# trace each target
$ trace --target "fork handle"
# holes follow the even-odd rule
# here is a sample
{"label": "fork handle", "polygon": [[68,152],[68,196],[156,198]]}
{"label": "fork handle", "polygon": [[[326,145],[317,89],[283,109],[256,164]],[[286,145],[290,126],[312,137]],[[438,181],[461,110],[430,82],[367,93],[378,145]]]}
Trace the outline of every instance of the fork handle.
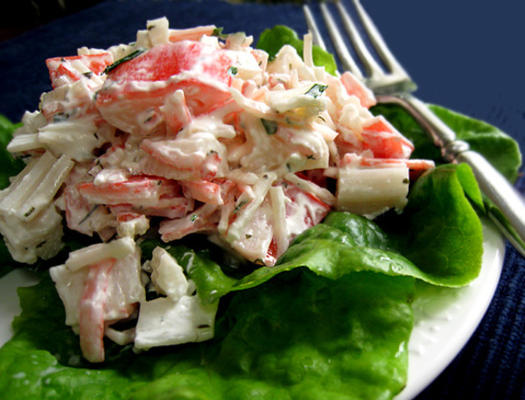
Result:
{"label": "fork handle", "polygon": [[500,230],[520,253],[525,257],[525,204],[523,196],[480,154],[470,149],[468,143],[456,139],[456,134],[440,119],[432,112],[424,102],[409,94],[396,96],[377,96],[378,102],[400,104],[430,133],[435,144],[441,148],[443,157],[449,162],[463,162],[468,164],[471,168],[483,193],[495,204],[506,218],[510,226],[502,222],[494,212],[489,212],[490,217]]}

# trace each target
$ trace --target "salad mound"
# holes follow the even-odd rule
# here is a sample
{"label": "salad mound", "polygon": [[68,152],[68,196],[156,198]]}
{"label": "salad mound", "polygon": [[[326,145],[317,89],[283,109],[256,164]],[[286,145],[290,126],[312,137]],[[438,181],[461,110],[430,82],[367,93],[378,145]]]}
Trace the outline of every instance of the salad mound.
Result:
{"label": "salad mound", "polygon": [[[81,48],[75,56],[46,59],[53,90],[42,95],[39,111],[24,114],[23,126],[17,130],[7,148],[12,153],[26,158],[27,166],[17,175],[0,200],[0,230],[15,261],[30,263],[55,256],[62,247],[62,214],[69,229],[89,236],[98,235],[102,243],[72,252],[64,264],[52,268],[50,272],[66,310],[66,323],[79,333],[84,356],[92,362],[104,361],[103,335],[122,345],[132,341],[137,349],[211,339],[216,306],[204,307],[180,266],[161,247],[143,267],[135,239],[154,230],[166,244],[197,232],[207,234],[212,241],[254,263],[272,267],[298,234],[320,223],[331,209],[346,210],[372,218],[392,208],[400,210],[406,205],[410,173],[419,173],[434,166],[433,161],[409,159],[414,146],[382,116],[374,116],[368,108],[376,103],[373,94],[348,72],[332,75],[313,63],[311,37],[305,39],[302,59],[293,46],[285,46],[270,60],[267,52],[250,47],[253,39],[240,33],[218,37],[214,25],[182,30],[169,29],[166,17],[147,22],[147,29],[138,33],[134,44],[113,46],[107,50]],[[111,328],[114,322],[137,317],[136,327],[122,332]],[[146,291],[155,292],[159,297],[146,301]],[[161,327],[165,318],[178,329]]]}
{"label": "salad mound", "polygon": [[[13,324],[15,335],[0,351],[0,389],[8,398],[61,397],[117,399],[166,398],[225,399],[392,398],[406,385],[409,338],[413,323],[412,304],[415,282],[452,287],[462,286],[476,278],[481,266],[482,228],[475,210],[483,210],[483,199],[467,165],[433,165],[419,145],[415,152],[421,159],[409,159],[414,147],[401,131],[419,143],[418,128],[401,110],[376,107],[373,95],[351,75],[320,65],[331,58],[314,47],[308,34],[302,42],[282,26],[262,34],[258,49],[251,48],[252,38],[240,33],[224,35],[212,25],[177,31],[163,18],[149,22],[133,44],[114,46],[106,50],[81,48],[76,56],[47,59],[53,90],[42,95],[39,111],[25,114],[7,149],[26,166],[0,194],[0,229],[13,259],[43,268],[40,284],[19,290],[23,311]],[[479,122],[433,107],[450,123],[476,128]],[[70,251],[63,259],[55,256],[64,246]],[[376,113],[380,108],[398,128]]]}

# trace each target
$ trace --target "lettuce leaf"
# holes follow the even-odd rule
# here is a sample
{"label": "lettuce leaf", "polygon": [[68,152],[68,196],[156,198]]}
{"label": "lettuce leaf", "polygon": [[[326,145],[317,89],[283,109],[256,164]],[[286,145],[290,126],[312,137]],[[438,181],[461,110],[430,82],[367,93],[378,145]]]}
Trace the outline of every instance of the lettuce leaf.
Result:
{"label": "lettuce leaf", "polygon": [[382,218],[380,222],[400,251],[425,273],[420,279],[436,285],[456,287],[465,285],[478,276],[481,266],[483,247],[483,236],[481,222],[469,200],[468,195],[480,206],[481,197],[472,172],[467,165],[444,164],[434,169],[431,173],[424,175],[417,180],[409,195],[409,201],[402,215],[390,214]]}
{"label": "lettuce leaf", "polygon": [[[351,266],[340,279],[319,277],[305,267],[285,272],[253,289],[232,293],[223,299],[216,327],[216,337],[213,341],[154,350],[136,355],[127,349],[116,352],[109,351],[108,362],[96,369],[89,367],[82,361],[77,338],[64,323],[63,309],[50,278],[45,276],[39,285],[19,290],[23,312],[14,322],[15,337],[0,350],[0,391],[9,399],[53,398],[58,399],[147,399],[151,398],[182,399],[364,399],[391,398],[403,388],[407,371],[407,343],[413,324],[410,304],[414,289],[414,279],[401,277],[394,278],[370,272],[353,272]],[[202,268],[212,262],[194,253],[193,268]]]}

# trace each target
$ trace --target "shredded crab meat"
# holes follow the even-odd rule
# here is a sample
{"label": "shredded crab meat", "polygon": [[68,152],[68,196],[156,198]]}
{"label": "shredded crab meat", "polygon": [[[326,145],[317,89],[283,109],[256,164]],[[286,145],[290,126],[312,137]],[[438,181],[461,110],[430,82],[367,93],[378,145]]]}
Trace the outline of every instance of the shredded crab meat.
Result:
{"label": "shredded crab meat", "polygon": [[[148,331],[144,321],[160,322],[163,311],[184,325],[184,338],[209,338],[210,332],[194,331],[191,314],[176,315],[171,311],[185,307],[206,321],[214,315],[213,307],[205,310],[191,295],[183,296],[186,307],[172,299],[148,303],[137,293],[116,318],[129,317],[140,301],[140,330],[119,331],[109,325],[114,322],[106,313],[123,261],[136,265],[135,239],[153,229],[167,243],[195,233],[208,234],[211,240],[257,264],[273,266],[298,234],[321,221],[331,209],[349,210],[372,218],[391,208],[401,209],[406,201],[409,179],[434,166],[430,160],[410,160],[414,145],[381,116],[374,116],[368,109],[375,104],[374,94],[349,72],[332,75],[314,63],[311,35],[304,36],[303,60],[293,46],[284,45],[271,61],[267,52],[252,48],[253,37],[240,33],[222,36],[213,25],[184,29],[171,29],[166,17],[147,21],[146,29],[138,31],[135,42],[102,49],[79,48],[77,55],[47,59],[52,90],[41,96],[40,110],[24,115],[22,127],[16,132],[7,150],[26,159],[28,166],[0,195],[0,229],[15,260],[34,263],[38,257],[50,258],[62,248],[61,215],[70,229],[108,242],[71,255],[68,266],[58,266],[51,271],[68,313],[68,323],[80,333],[82,350],[89,361],[98,362],[104,360],[103,335],[122,344],[133,341],[136,334],[143,348],[154,346],[159,333]],[[179,343],[179,331],[169,331],[170,343]],[[42,170],[31,166],[50,164]]]}

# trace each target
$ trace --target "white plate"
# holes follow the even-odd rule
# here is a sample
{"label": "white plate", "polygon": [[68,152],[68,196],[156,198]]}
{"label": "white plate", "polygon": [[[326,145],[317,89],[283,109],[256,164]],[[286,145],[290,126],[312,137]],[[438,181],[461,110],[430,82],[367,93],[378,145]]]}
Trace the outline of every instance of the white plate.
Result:
{"label": "white plate", "polygon": [[468,286],[460,289],[441,288],[421,285],[414,303],[414,311],[415,325],[409,343],[409,366],[407,387],[394,399],[399,400],[412,399],[428,386],[448,365],[461,350],[475,331],[487,309],[497,287],[504,259],[505,245],[504,241],[496,229],[490,222],[484,221],[483,227],[484,241],[484,251],[481,272],[477,279]]}
{"label": "white plate", "polygon": [[[484,226],[484,252],[482,270],[479,277],[469,286],[459,289],[440,288],[428,286],[418,287],[418,295],[414,303],[415,325],[409,343],[409,366],[407,387],[396,397],[396,400],[404,400],[411,399],[417,395],[437,377],[455,357],[471,336],[485,313],[496,289],[504,259],[504,242],[493,226],[487,222]],[[3,298],[0,304],[0,347],[12,336],[11,324],[12,318],[20,312],[16,288],[20,286],[28,286],[36,283],[36,279],[30,273],[20,270],[14,270],[0,280],[0,292]]]}

